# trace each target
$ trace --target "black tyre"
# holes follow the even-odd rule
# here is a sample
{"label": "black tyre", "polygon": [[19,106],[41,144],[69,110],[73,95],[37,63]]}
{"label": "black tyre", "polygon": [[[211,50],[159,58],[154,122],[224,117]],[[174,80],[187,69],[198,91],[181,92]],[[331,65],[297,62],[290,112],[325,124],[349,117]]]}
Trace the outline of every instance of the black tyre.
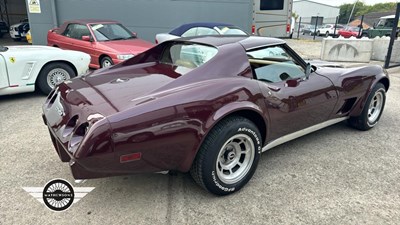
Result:
{"label": "black tyre", "polygon": [[64,63],[60,63],[59,62],[55,63],[50,63],[43,67],[37,79],[37,85],[41,91],[45,94],[49,94],[52,89],[58,84],[63,82],[76,76],[74,69],[70,66]]}
{"label": "black tyre", "polygon": [[262,145],[262,141],[260,133],[258,129],[253,122],[245,118],[236,116],[232,116],[224,119],[217,124],[209,133],[205,139],[194,161],[190,172],[194,180],[203,188],[216,195],[227,195],[239,190],[251,179],[257,167],[261,152]]}
{"label": "black tyre", "polygon": [[372,90],[368,97],[362,112],[359,116],[355,117],[351,117],[348,121],[351,126],[357,129],[365,131],[370,129],[374,127],[378,122],[381,116],[384,109],[386,97],[386,89],[382,83],[378,83]]}
{"label": "black tyre", "polygon": [[15,41],[17,42],[21,41],[21,38],[12,38],[14,42]]}
{"label": "black tyre", "polygon": [[320,31],[317,31],[316,36],[320,36]]}
{"label": "black tyre", "polygon": [[101,68],[104,68],[109,67],[115,64],[113,63],[112,59],[108,56],[105,56],[101,58],[100,64]]}
{"label": "black tyre", "polygon": [[328,30],[325,34],[325,37],[329,37],[329,33]]}

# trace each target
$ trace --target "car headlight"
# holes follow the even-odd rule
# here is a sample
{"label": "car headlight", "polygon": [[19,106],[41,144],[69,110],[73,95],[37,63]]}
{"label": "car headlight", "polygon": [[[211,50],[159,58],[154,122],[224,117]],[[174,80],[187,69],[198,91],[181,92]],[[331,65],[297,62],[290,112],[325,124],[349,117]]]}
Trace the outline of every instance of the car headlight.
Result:
{"label": "car headlight", "polygon": [[126,60],[131,58],[135,55],[131,54],[120,54],[122,55],[117,55],[117,58],[120,60]]}

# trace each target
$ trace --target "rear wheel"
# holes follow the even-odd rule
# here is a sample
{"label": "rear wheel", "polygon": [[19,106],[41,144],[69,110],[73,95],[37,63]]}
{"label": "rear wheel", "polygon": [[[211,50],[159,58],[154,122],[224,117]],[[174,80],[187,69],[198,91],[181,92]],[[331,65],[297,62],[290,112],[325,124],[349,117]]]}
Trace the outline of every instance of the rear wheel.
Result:
{"label": "rear wheel", "polygon": [[317,31],[316,35],[319,36],[320,36],[320,31]]}
{"label": "rear wheel", "polygon": [[37,84],[40,90],[45,94],[49,94],[52,89],[57,85],[63,82],[76,76],[76,74],[71,66],[68,65],[64,63],[60,63],[58,62],[56,63],[51,63],[42,68],[37,80]]}
{"label": "rear wheel", "polygon": [[261,136],[257,127],[248,119],[235,116],[226,118],[217,124],[209,133],[203,143],[197,155],[190,172],[193,178],[200,186],[214,194],[219,195],[226,195],[239,190],[251,179],[256,169],[261,153]]}
{"label": "rear wheel", "polygon": [[349,124],[357,129],[365,131],[370,129],[375,126],[378,122],[382,114],[385,105],[386,95],[386,89],[382,83],[378,83],[373,89],[369,95],[363,110],[360,116],[356,117],[352,117],[348,119]]}

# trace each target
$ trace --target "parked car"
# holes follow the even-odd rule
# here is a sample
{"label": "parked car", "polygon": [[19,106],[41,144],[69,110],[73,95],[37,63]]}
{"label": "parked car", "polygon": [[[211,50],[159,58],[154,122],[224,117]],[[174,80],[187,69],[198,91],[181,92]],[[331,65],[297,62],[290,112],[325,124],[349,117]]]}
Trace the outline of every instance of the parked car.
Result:
{"label": "parked car", "polygon": [[136,55],[148,49],[154,44],[138,38],[136,34],[130,31],[117,21],[86,19],[84,20],[75,20],[65,22],[61,27],[50,30],[47,35],[47,44],[50,46],[73,50],[81,51],[90,54],[91,58],[90,67],[95,68],[107,67],[119,63]]}
{"label": "parked car", "polygon": [[21,20],[20,23],[16,24],[10,26],[10,30],[9,33],[11,38],[15,41],[20,41],[24,39],[26,39],[26,34],[30,29],[30,27],[28,19],[23,19],[25,20]]}
{"label": "parked car", "polygon": [[[394,25],[395,15],[388,15],[390,16],[381,17],[376,25],[372,28],[363,30],[362,35],[362,37],[366,37],[371,38],[386,36],[390,36]],[[395,36],[399,36],[400,26],[400,21],[397,25],[397,35]]]}
{"label": "parked car", "polygon": [[339,31],[338,34],[340,36],[347,38],[354,37],[358,37],[359,33],[359,31],[361,35],[360,28],[358,27],[347,27],[344,29]]}
{"label": "parked car", "polygon": [[302,34],[305,35],[314,35],[314,33],[316,29],[315,30],[315,25],[305,25],[302,30]]}
{"label": "parked car", "polygon": [[306,134],[339,122],[347,120],[351,126],[361,130],[372,129],[378,122],[384,109],[386,92],[390,86],[387,73],[381,66],[373,65],[356,68],[342,68],[318,67],[308,64],[281,39],[252,36],[203,36],[163,42],[149,50],[117,65],[60,84],[48,97],[43,106],[43,119],[49,130],[52,142],[61,160],[69,163],[74,179],[85,179],[144,172],[179,171],[190,172],[196,182],[205,189],[217,195],[226,195],[239,190],[249,181],[255,171],[262,152]]}
{"label": "parked car", "polygon": [[26,92],[34,92],[38,87],[43,93],[47,94],[58,84],[64,81],[87,72],[90,60],[90,56],[85,53],[74,51],[63,50],[56,48],[45,46],[12,46],[6,47],[0,46],[0,95],[7,95]]}
{"label": "parked car", "polygon": [[189,24],[184,24],[174,29],[168,33],[161,33],[156,35],[155,40],[156,44],[158,44],[168,40],[176,39],[182,37],[190,37],[206,35],[248,35],[246,32],[235,26],[230,24],[222,23],[187,23]]}
{"label": "parked car", "polygon": [[32,44],[32,39],[30,30],[29,30],[26,35],[26,39],[29,44]]}
{"label": "parked car", "polygon": [[337,36],[339,31],[345,28],[343,27],[345,26],[338,24],[337,23],[336,27],[335,29],[335,24],[327,24],[317,30],[317,36],[327,36],[325,37],[332,36]]}
{"label": "parked car", "polygon": [[4,36],[4,34],[8,33],[9,32],[9,28],[6,22],[2,21],[0,21],[0,38]]}

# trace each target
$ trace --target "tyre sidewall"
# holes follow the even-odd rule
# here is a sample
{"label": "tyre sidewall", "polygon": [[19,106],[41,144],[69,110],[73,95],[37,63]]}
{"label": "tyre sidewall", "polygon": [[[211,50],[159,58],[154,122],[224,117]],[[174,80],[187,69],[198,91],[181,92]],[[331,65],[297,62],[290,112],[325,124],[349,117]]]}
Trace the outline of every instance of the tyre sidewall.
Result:
{"label": "tyre sidewall", "polygon": [[52,70],[58,68],[64,69],[65,70],[69,73],[70,79],[74,78],[76,75],[73,69],[69,66],[63,63],[52,63],[47,65],[41,70],[41,71],[38,78],[38,82],[37,83],[39,88],[44,94],[48,94],[51,92],[52,88],[48,85],[47,81],[48,73]]}
{"label": "tyre sidewall", "polygon": [[112,59],[110,57],[106,56],[102,58],[100,64],[101,62],[101,68],[105,68],[103,64],[104,64],[105,61],[109,61],[111,65],[111,66],[115,64],[114,63]]}
{"label": "tyre sidewall", "polygon": [[[374,87],[369,96],[363,111],[363,121],[368,128],[371,128],[375,126],[378,122],[379,121],[384,109],[386,100],[386,92],[385,87],[381,84],[379,83]],[[368,120],[368,112],[370,104],[373,98],[377,92],[381,92],[383,95],[383,99],[381,111],[379,115],[375,121],[371,124]]]}
{"label": "tyre sidewall", "polygon": [[[243,187],[250,179],[253,175],[257,167],[258,162],[260,157],[262,146],[262,141],[260,133],[255,125],[251,122],[247,120],[244,120],[237,123],[232,123],[227,126],[218,136],[215,141],[210,156],[205,160],[205,164],[203,168],[204,180],[205,186],[209,189],[213,189],[209,192],[217,193],[220,195],[225,195],[237,191]],[[222,147],[228,139],[238,134],[245,134],[249,136],[253,141],[255,150],[254,157],[251,167],[245,176],[239,181],[233,184],[227,184],[221,181],[217,175],[216,164],[217,158]]]}

